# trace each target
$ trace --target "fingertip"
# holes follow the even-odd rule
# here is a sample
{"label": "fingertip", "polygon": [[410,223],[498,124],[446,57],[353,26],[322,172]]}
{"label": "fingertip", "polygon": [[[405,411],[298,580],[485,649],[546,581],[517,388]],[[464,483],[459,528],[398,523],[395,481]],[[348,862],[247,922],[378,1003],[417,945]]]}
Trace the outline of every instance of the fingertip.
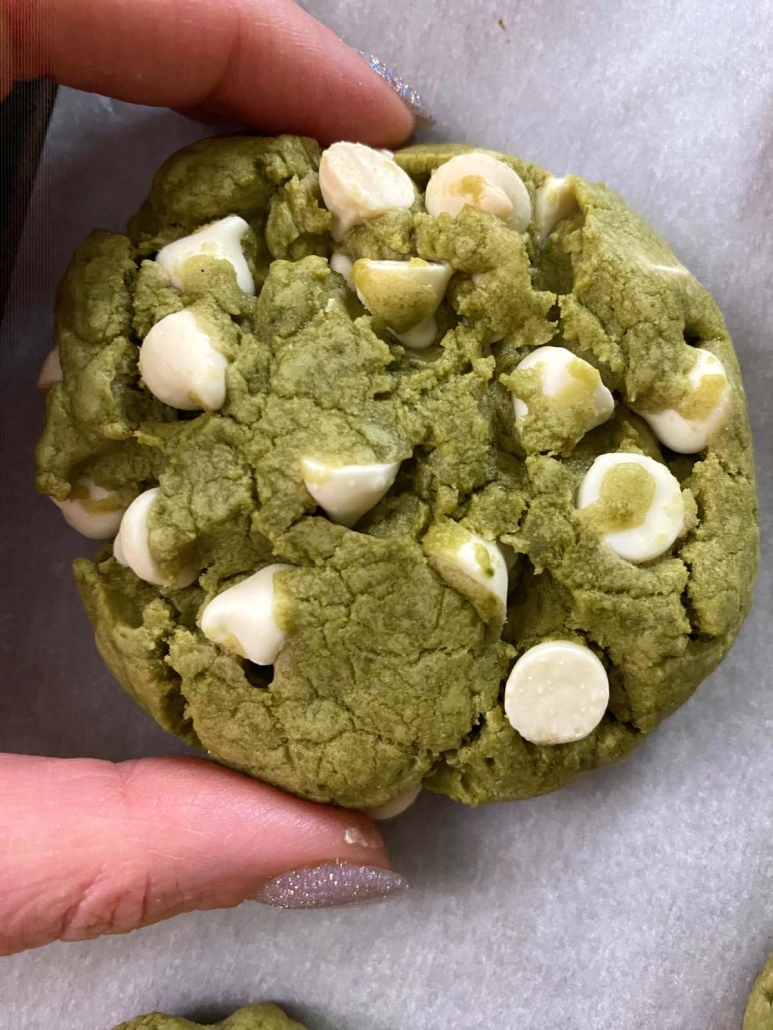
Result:
{"label": "fingertip", "polygon": [[197,106],[171,108],[175,113],[187,119],[206,125],[220,127],[224,127],[233,126],[237,129],[244,129],[243,123],[234,122],[233,118],[225,114],[219,113],[205,105],[195,105]]}
{"label": "fingertip", "polygon": [[[377,56],[360,50],[355,50],[357,54],[368,67],[373,75],[399,100],[402,113],[408,112],[410,126],[408,135],[402,135],[397,143],[404,143],[417,128],[425,128],[433,126],[435,122],[419,92],[393,68],[382,61]],[[406,126],[401,126],[403,132]]]}
{"label": "fingertip", "polygon": [[[347,47],[349,54],[347,63],[351,66],[351,81],[356,92],[350,111],[351,127],[337,137],[370,145],[395,148],[403,144],[414,133],[416,126],[416,117],[407,102],[401,98],[396,83],[400,81],[395,75],[389,80],[375,70],[375,66],[383,68],[380,62],[373,61],[366,55]],[[327,139],[323,142],[331,142],[335,140]]]}
{"label": "fingertip", "polygon": [[375,146],[396,147],[405,142],[415,129],[417,119],[399,93],[395,77],[388,81],[374,69],[373,62],[347,44],[331,30],[289,0],[277,0],[258,17],[262,5],[254,0],[238,0],[243,13],[238,26],[238,58],[206,99],[206,105],[235,114],[249,126],[265,133],[294,133],[311,136],[326,144],[340,140],[355,140]]}
{"label": "fingertip", "polygon": [[[145,759],[121,765],[136,804],[145,814],[158,811],[184,832],[191,828],[201,831],[200,817],[202,808],[209,813],[208,833],[215,837],[222,832],[238,833],[241,843],[237,851],[248,861],[257,862],[261,875],[271,876],[293,865],[324,861],[366,862],[389,868],[390,862],[383,837],[375,822],[362,812],[306,800],[202,758],[182,757]],[[174,809],[168,811],[170,799],[174,801]]]}
{"label": "fingertip", "polygon": [[334,870],[344,869],[353,901],[363,897],[364,888],[352,870],[363,869],[370,899],[379,883],[387,896],[404,881],[390,870],[389,856],[378,828],[363,814],[302,800],[204,759],[178,757],[141,760],[114,765],[108,762],[0,756],[0,955],[59,940],[82,940],[105,934],[123,933],[190,910],[232,907],[261,893],[266,885],[299,870],[326,869],[324,904],[331,903],[329,891],[342,879]]}
{"label": "fingertip", "polygon": [[[339,139],[360,140],[375,146],[396,147],[408,138],[416,126],[414,115],[406,103],[415,93],[380,62],[364,58],[291,0],[201,0],[192,6],[184,0],[104,0],[96,5],[89,0],[5,0],[6,26],[0,18],[0,58],[20,76],[48,75],[66,85],[138,103],[169,106],[175,109],[202,108],[267,134],[294,133],[316,137],[324,144]],[[0,68],[0,89],[9,74]]]}
{"label": "fingertip", "polygon": [[336,829],[343,841],[341,856],[342,860],[354,863],[360,862],[391,869],[391,861],[382,835],[375,822],[362,812],[348,809],[329,809],[325,810],[334,813],[337,825]]}

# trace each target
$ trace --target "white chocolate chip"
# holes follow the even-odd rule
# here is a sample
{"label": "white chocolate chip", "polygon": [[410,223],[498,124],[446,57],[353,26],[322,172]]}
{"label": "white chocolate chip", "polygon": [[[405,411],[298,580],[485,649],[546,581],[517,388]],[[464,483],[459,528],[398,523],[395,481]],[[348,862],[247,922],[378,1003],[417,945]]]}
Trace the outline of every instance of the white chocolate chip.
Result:
{"label": "white chocolate chip", "polygon": [[365,307],[369,306],[368,286],[375,283],[382,288],[399,292],[412,285],[429,287],[432,292],[435,310],[443,299],[449,281],[454,270],[449,264],[428,262],[421,259],[414,259],[403,261],[360,259],[356,264],[355,278],[364,279],[363,284],[356,283],[358,296]]}
{"label": "white chocolate chip", "polygon": [[412,350],[424,350],[434,343],[437,333],[437,322],[434,314],[429,316],[405,332],[393,335],[406,347]]}
{"label": "white chocolate chip", "polygon": [[107,501],[115,496],[112,492],[99,486],[88,476],[83,476],[78,479],[76,492],[86,491],[86,498],[73,497],[65,501],[52,500],[61,511],[66,521],[70,526],[89,539],[106,540],[114,536],[117,532],[125,510],[123,506],[104,509],[90,507],[89,502],[98,502]]}
{"label": "white chocolate chip", "polygon": [[503,556],[508,573],[512,572],[516,565],[518,560],[518,554],[512,545],[500,542],[498,545]]}
{"label": "white chocolate chip", "polygon": [[578,492],[577,505],[580,510],[599,501],[605,478],[612,470],[621,465],[634,464],[643,467],[651,478],[654,491],[652,499],[641,523],[630,528],[603,533],[601,540],[627,562],[638,563],[651,560],[666,552],[683,531],[685,523],[685,507],[680,484],[666,466],[649,457],[632,453],[616,452],[599,455],[583,479]]}
{"label": "white chocolate chip", "polygon": [[475,151],[453,157],[434,171],[426,189],[425,204],[428,213],[436,217],[445,212],[455,219],[466,206],[494,215],[519,232],[527,230],[531,217],[531,201],[528,190],[519,176],[509,165],[489,154]]}
{"label": "white chocolate chip", "polygon": [[257,665],[266,666],[274,663],[285,642],[286,634],[276,621],[274,577],[277,572],[286,571],[293,566],[277,563],[265,567],[236,585],[228,588],[218,595],[205,607],[201,617],[201,630],[209,640],[232,650]]}
{"label": "white chocolate chip", "polygon": [[48,390],[54,385],[63,381],[63,371],[61,366],[59,350],[58,347],[54,347],[47,355],[41,367],[37,383],[38,388],[42,390]]}
{"label": "white chocolate chip", "polygon": [[[542,346],[530,352],[517,366],[517,370],[536,369],[540,376],[542,393],[546,397],[555,398],[560,401],[562,393],[566,396],[568,403],[571,403],[572,391],[581,383],[572,371],[578,371],[585,377],[597,379],[598,383],[593,391],[591,398],[596,411],[595,415],[589,417],[585,427],[586,432],[607,421],[614,411],[614,400],[611,393],[601,380],[600,375],[589,363],[578,357],[566,348],[553,346]],[[528,413],[528,405],[520,398],[514,395],[513,401],[516,418],[516,427],[521,433],[523,420]]]}
{"label": "white chocolate chip", "polygon": [[346,282],[346,285],[353,289],[354,287],[351,278],[351,272],[354,264],[353,260],[346,255],[340,252],[334,252],[329,259],[329,263],[332,270],[343,276]]}
{"label": "white chocolate chip", "polygon": [[114,557],[119,563],[128,567],[141,579],[154,585],[178,588],[190,585],[197,577],[197,572],[193,569],[184,569],[172,583],[165,577],[150,550],[148,518],[150,511],[160,492],[158,487],[143,492],[131,503],[123,516],[113,549]]}
{"label": "white chocolate chip", "polygon": [[641,417],[647,421],[660,441],[672,450],[684,454],[696,453],[706,447],[713,433],[726,423],[732,409],[732,394],[725,370],[720,360],[708,350],[695,348],[696,362],[687,374],[687,379],[693,390],[698,390],[705,376],[722,376],[724,383],[718,402],[710,412],[701,418],[695,419],[686,418],[674,409],[665,409],[659,412],[638,411]]}
{"label": "white chocolate chip", "polygon": [[354,264],[351,277],[361,303],[378,319],[388,327],[402,343],[412,349],[424,349],[434,341],[437,328],[433,315],[442,301],[453,271],[449,264],[433,263],[414,258],[406,261],[360,259]]}
{"label": "white chocolate chip", "polygon": [[539,246],[543,245],[558,223],[579,211],[575,193],[574,185],[568,178],[550,176],[536,192],[535,203],[535,225]]}
{"label": "white chocolate chip", "polygon": [[179,289],[184,288],[184,265],[190,258],[205,257],[228,261],[234,269],[238,286],[243,292],[251,295],[255,294],[254,280],[242,250],[241,239],[250,227],[244,219],[236,215],[231,215],[212,223],[183,238],[165,246],[157,254],[155,259],[167,272],[174,286]]}
{"label": "white chocolate chip", "polygon": [[350,528],[385,495],[395,480],[401,462],[337,465],[311,457],[302,457],[300,461],[304,483],[310,495],[325,511],[332,521]]}
{"label": "white chocolate chip", "polygon": [[152,394],[165,403],[179,410],[218,410],[226,400],[226,374],[228,362],[224,355],[213,347],[211,337],[202,327],[191,310],[185,310],[165,316],[151,328],[142,343],[139,356],[139,368],[146,386]]}
{"label": "white chocolate chip", "polygon": [[499,546],[457,524],[431,531],[424,537],[423,546],[430,563],[442,578],[458,591],[469,598],[483,618],[503,619],[506,612],[508,588],[508,571],[505,559]]}
{"label": "white chocolate chip", "polygon": [[668,265],[650,262],[646,257],[642,259],[643,267],[649,270],[653,270],[663,272],[667,274],[683,276],[691,274],[685,266],[679,262],[675,265]]}
{"label": "white chocolate chip", "polygon": [[364,809],[365,813],[375,820],[379,821],[388,820],[396,817],[408,809],[415,801],[418,797],[421,791],[421,786],[417,786],[408,790],[380,806]]}
{"label": "white chocolate chip", "polygon": [[[456,552],[456,560],[461,571],[482,586],[486,588],[501,602],[502,606],[506,606],[508,584],[507,567],[504,557],[496,543],[486,541],[481,537],[471,533],[471,539]],[[481,547],[485,548],[487,560],[482,562],[479,551]]]}
{"label": "white chocolate chip", "polygon": [[569,640],[551,640],[528,649],[516,662],[507,680],[504,698],[504,711],[510,723],[526,740],[539,745],[551,745],[573,742],[587,737],[602,719],[609,701],[609,687],[607,674],[599,658],[587,647]]}
{"label": "white chocolate chip", "polygon": [[325,205],[333,217],[332,237],[339,241],[348,229],[392,210],[410,209],[415,199],[415,190],[411,179],[395,162],[392,156],[358,143],[338,142],[325,150],[320,161],[319,174],[320,188]]}

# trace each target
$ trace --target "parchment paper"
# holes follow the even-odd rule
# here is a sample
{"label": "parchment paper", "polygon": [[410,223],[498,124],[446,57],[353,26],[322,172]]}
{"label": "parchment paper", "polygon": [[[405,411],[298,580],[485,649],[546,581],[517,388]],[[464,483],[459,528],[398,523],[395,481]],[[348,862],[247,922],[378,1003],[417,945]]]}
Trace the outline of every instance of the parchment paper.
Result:
{"label": "parchment paper", "polygon": [[[713,291],[724,311],[743,367],[756,438],[763,507],[764,556],[754,612],[724,666],[624,765],[585,777],[557,795],[530,802],[471,811],[428,794],[386,831],[397,866],[416,886],[405,899],[365,910],[286,914],[248,903],[235,910],[186,915],[126,937],[47,948],[0,961],[0,1026],[9,1030],[101,1030],[151,1008],[213,1019],[250,1000],[276,999],[317,1030],[391,1030],[501,1027],[522,1030],[731,1030],[738,1027],[751,980],[773,945],[773,668],[771,550],[773,243],[773,92],[769,56],[773,12],[766,2],[715,0],[554,0],[309,0],[307,7],[360,48],[374,51],[422,89],[439,122],[433,137],[466,140],[520,154],[554,170],[604,178],[665,235],[682,261]],[[62,90],[50,129],[2,333],[2,527],[0,748],[44,754],[120,758],[182,750],[127,698],[101,666],[73,586],[69,561],[89,547],[65,526],[53,505],[33,493],[33,443],[44,407],[34,388],[38,366],[50,346],[52,294],[75,245],[93,225],[119,229],[144,195],[153,169],[170,152],[207,131],[175,116]]]}

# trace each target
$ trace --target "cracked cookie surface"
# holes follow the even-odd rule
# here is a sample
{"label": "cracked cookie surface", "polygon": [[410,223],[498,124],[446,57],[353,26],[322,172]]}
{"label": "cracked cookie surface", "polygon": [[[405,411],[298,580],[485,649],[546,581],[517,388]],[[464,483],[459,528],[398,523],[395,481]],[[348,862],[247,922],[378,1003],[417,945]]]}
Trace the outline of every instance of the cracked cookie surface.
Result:
{"label": "cracked cookie surface", "polygon": [[[394,158],[414,183],[414,204],[351,226],[334,242],[319,186],[319,147],[311,140],[240,138],[202,141],[169,159],[126,235],[94,232],[79,249],[57,296],[57,332],[64,380],[52,388],[38,456],[38,487],[63,503],[85,476],[125,505],[146,489],[160,488],[149,519],[149,550],[169,582],[191,567],[197,580],[181,589],[152,586],[104,552],[96,562],[78,560],[75,574],[105,662],[122,684],[164,727],[221,761],[305,797],[355,807],[379,806],[419,783],[469,804],[528,797],[558,788],[579,772],[619,760],[687,698],[727,652],[750,605],[757,560],[756,497],[744,396],[733,347],[715,302],[657,235],[608,188],[570,176],[576,204],[546,237],[534,222],[521,234],[492,214],[465,206],[456,217],[427,215],[422,198],[433,169],[469,148],[431,145],[405,149]],[[568,638],[590,647],[606,666],[611,699],[601,723],[581,740],[551,745],[530,744],[511,726],[503,707],[504,683],[517,656],[543,641]],[[596,458],[612,451],[646,456],[665,464],[681,486],[687,514],[681,536],[656,559],[635,565],[615,555],[576,506],[577,489]],[[218,346],[228,360],[225,404],[215,412],[178,412],[154,398],[137,370],[139,344],[162,318],[193,306],[218,328]],[[411,350],[367,311],[330,259],[334,252],[350,261],[443,263],[452,270],[429,347]],[[274,561],[289,565],[275,579],[277,615],[286,641],[272,667],[259,667],[201,633],[201,612],[218,593]],[[696,347],[719,357],[733,398],[731,415],[700,452],[683,456],[663,447],[646,421],[648,413],[683,406]],[[350,463],[400,463],[392,487],[351,529],[333,523],[310,495],[299,462],[310,453],[334,454]],[[502,624],[468,588],[441,575],[427,543],[454,526],[512,550],[506,618]],[[534,374],[517,368],[526,355],[545,344],[568,349],[597,373],[615,399],[612,417],[588,431],[588,404],[562,409],[540,394]],[[257,294],[243,293],[229,264],[213,255],[195,262],[178,289],[152,255],[205,224],[236,214],[249,224],[241,243]],[[518,173],[533,199],[549,175],[534,165],[497,154]],[[517,429],[512,395],[527,401],[529,413]]]}

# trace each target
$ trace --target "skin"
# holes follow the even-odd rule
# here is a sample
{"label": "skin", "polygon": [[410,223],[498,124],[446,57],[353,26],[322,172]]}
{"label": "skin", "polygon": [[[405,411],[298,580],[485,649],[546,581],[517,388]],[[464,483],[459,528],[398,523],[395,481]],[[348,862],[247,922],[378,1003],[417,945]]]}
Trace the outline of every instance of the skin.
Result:
{"label": "skin", "polygon": [[[332,860],[388,867],[388,855],[375,825],[357,813],[340,813],[295,798],[199,759],[153,759],[119,764],[0,755],[0,955],[58,940],[81,940],[105,933],[122,933],[185,911],[236,905],[281,871]],[[355,138],[379,147],[399,146],[412,132],[415,120],[399,99],[339,38],[287,0],[208,0],[194,4],[179,0],[5,0],[0,7],[0,97],[17,81],[47,74],[63,84],[133,102],[166,106],[237,120],[256,130],[303,132],[324,140]]]}
{"label": "skin", "polygon": [[0,86],[5,93],[15,80],[47,75],[66,85],[136,103],[163,106],[235,120],[265,132],[293,132],[309,134],[324,141],[354,139],[378,146],[392,147],[404,141],[414,129],[414,118],[392,91],[335,34],[287,0],[162,0],[6,0],[0,12],[0,53],[3,57]]}

